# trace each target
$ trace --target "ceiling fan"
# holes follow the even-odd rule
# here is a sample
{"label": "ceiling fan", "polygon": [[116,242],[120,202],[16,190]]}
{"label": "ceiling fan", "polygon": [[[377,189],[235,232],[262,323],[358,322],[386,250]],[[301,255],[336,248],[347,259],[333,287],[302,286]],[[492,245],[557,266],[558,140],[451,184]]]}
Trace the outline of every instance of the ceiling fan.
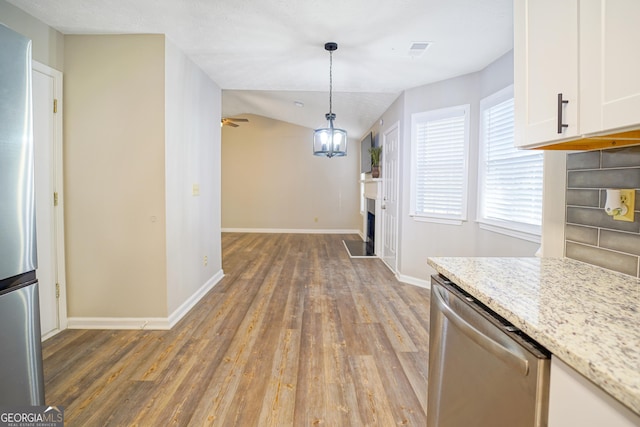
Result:
{"label": "ceiling fan", "polygon": [[236,122],[249,122],[249,120],[245,118],[222,118],[220,123],[224,126],[239,127],[239,126]]}

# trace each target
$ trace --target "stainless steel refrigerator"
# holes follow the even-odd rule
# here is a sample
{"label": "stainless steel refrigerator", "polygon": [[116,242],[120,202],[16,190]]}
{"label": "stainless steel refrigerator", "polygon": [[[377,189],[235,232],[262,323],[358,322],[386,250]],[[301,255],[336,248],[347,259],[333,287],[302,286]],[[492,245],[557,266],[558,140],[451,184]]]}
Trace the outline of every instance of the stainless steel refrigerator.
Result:
{"label": "stainless steel refrigerator", "polygon": [[0,24],[0,406],[23,405],[44,405],[44,387],[39,313],[38,284],[35,271],[37,266],[35,218],[31,70],[31,41],[25,37]]}

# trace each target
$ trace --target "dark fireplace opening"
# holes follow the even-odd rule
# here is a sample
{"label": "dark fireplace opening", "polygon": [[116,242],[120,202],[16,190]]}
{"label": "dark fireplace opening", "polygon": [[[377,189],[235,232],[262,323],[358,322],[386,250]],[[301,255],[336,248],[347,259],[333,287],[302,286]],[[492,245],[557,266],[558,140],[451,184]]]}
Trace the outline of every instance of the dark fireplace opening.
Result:
{"label": "dark fireplace opening", "polygon": [[375,200],[371,199],[366,199],[366,229],[363,230],[364,240],[359,238],[356,240],[342,240],[351,258],[364,258],[375,257]]}
{"label": "dark fireplace opening", "polygon": [[367,238],[366,242],[367,246],[367,252],[374,253],[375,243],[375,215],[368,212],[367,219]]}
{"label": "dark fireplace opening", "polygon": [[375,252],[375,199],[367,199],[367,219],[366,236],[367,252],[374,254]]}

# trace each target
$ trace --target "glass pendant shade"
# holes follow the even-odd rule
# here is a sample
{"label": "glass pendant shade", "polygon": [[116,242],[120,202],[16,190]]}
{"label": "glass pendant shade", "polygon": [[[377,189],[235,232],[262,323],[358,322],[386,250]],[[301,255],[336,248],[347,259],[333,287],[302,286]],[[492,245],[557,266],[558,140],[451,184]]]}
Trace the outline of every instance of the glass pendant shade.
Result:
{"label": "glass pendant shade", "polygon": [[336,116],[332,111],[332,54],[338,47],[337,43],[333,42],[326,42],[325,49],[330,53],[329,82],[329,113],[325,114],[327,125],[325,128],[319,128],[314,131],[313,150],[313,154],[317,156],[325,156],[329,158],[336,156],[346,156],[347,152],[347,132],[342,129],[334,128],[334,121]]}
{"label": "glass pendant shade", "polygon": [[335,114],[327,114],[327,127],[316,129],[314,133],[313,151],[315,156],[325,156],[330,158],[336,156],[346,156],[347,152],[347,132],[342,129],[335,128],[333,122],[335,118]]}

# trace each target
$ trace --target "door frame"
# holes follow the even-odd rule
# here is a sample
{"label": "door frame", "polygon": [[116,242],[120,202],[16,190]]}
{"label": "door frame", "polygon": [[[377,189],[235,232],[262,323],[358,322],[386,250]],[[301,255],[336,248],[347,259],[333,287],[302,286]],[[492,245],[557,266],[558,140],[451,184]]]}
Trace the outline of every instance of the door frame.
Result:
{"label": "door frame", "polygon": [[[401,136],[400,121],[398,120],[387,128],[381,131],[383,142],[382,140],[383,147],[385,143],[386,145],[387,135],[397,129],[397,165],[394,178],[396,199],[395,202],[395,211],[396,217],[395,226],[396,250],[393,265],[390,265],[385,261],[384,240],[382,240],[380,257],[383,261],[394,274],[398,275],[398,262],[400,243],[399,233],[400,217],[400,200],[401,196],[400,191],[400,173],[401,151]],[[382,197],[386,194],[386,187],[388,184],[388,179],[383,179]],[[381,222],[382,228],[382,239],[384,239],[386,232],[384,219]],[[383,202],[386,207],[387,201],[383,199]]]}
{"label": "door frame", "polygon": [[66,281],[64,227],[64,199],[63,172],[63,73],[32,59],[32,70],[33,70],[53,78],[53,96],[57,103],[57,109],[52,118],[53,126],[53,162],[54,180],[53,187],[58,196],[57,205],[54,209],[54,232],[56,256],[55,267],[55,279],[58,286],[59,294],[57,298],[58,312],[58,329],[42,337],[43,341],[67,328],[68,323],[67,314],[67,304]]}

